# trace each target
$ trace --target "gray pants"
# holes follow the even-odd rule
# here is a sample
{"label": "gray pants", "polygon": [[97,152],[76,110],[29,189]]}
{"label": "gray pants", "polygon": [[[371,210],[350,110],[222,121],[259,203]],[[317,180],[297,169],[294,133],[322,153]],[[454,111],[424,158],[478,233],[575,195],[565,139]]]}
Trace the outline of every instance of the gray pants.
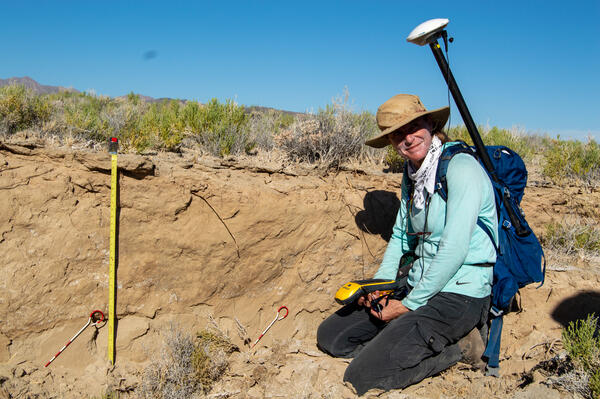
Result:
{"label": "gray pants", "polygon": [[437,293],[425,306],[405,314],[387,323],[372,317],[367,309],[352,304],[341,309],[322,322],[317,331],[317,341],[320,349],[336,357],[354,358],[345,372],[344,381],[350,381],[360,396],[373,387],[387,390],[401,388],[414,384],[429,376],[439,373],[457,362],[461,359],[461,352],[457,342],[475,327],[480,327],[486,323],[490,302],[490,297],[477,298],[451,293]]}

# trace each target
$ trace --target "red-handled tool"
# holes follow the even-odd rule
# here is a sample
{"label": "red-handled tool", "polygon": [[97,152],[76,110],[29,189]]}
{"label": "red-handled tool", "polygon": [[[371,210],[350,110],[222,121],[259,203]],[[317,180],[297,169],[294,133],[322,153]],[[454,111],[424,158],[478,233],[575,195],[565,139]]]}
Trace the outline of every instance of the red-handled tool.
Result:
{"label": "red-handled tool", "polygon": [[100,318],[92,323],[97,326],[104,321],[105,318],[103,313],[99,310],[93,310],[90,314],[88,321],[85,326],[82,327],[66,344],[63,348],[59,350],[59,352],[46,363],[44,367],[46,367],[52,362],[72,343],[92,322],[95,317],[99,317]]}
{"label": "red-handled tool", "polygon": [[[285,306],[280,306],[277,311],[276,315],[274,319],[267,327],[258,338],[251,347],[251,350],[266,333],[276,321],[279,321],[285,319],[288,315],[289,311],[287,307]],[[280,311],[285,308],[285,315],[284,315],[280,317]]]}

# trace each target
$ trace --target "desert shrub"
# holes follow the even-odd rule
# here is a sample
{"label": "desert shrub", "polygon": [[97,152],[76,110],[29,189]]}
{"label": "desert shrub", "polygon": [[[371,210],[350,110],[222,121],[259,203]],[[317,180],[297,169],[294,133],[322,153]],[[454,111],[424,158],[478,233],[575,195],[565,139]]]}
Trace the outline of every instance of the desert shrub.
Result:
{"label": "desert shrub", "polygon": [[588,383],[591,395],[594,399],[600,398],[600,370],[597,370],[596,372],[592,374],[589,378],[589,383]]}
{"label": "desert shrub", "polygon": [[[171,149],[178,144],[177,137],[172,138],[170,132],[164,126],[172,115],[162,109],[158,109],[140,99],[139,95],[131,93],[124,98],[111,98],[104,96],[98,96],[93,93],[61,93],[48,96],[56,106],[57,111],[55,117],[63,123],[67,131],[72,135],[79,138],[96,142],[104,142],[110,137],[118,137],[123,150],[134,149],[141,152],[149,148],[162,149]],[[166,113],[164,118],[161,113]],[[153,123],[156,121],[164,123]]]}
{"label": "desert shrub", "polygon": [[562,338],[563,344],[575,366],[588,380],[589,397],[594,398],[600,397],[600,337],[597,336],[597,324],[598,320],[593,314],[588,316],[586,320],[578,320],[574,322],[570,322],[567,328],[562,330]]}
{"label": "desert shrub", "polygon": [[600,229],[597,228],[597,222],[579,219],[565,220],[561,223],[554,221],[546,224],[544,233],[541,235],[540,239],[544,247],[565,255],[570,255],[574,253],[582,252],[583,254],[596,255],[600,253]]}
{"label": "desert shrub", "polygon": [[228,355],[238,349],[229,340],[228,338],[221,334],[207,330],[202,330],[197,335],[196,343],[191,358],[196,377],[206,392],[216,380],[221,378],[228,366]]}
{"label": "desert shrub", "polygon": [[597,185],[600,180],[600,147],[596,141],[591,139],[584,143],[579,141],[555,139],[551,141],[549,147],[544,154],[544,159],[543,174],[556,183],[561,183],[567,180],[577,180],[587,184]]}
{"label": "desert shrub", "polygon": [[77,136],[96,141],[104,141],[113,134],[105,114],[115,108],[117,105],[111,98],[104,96],[96,96],[95,94],[81,93],[77,93],[70,96],[65,96],[64,109],[64,117],[66,124],[72,132]]}
{"label": "desert shrub", "polygon": [[186,112],[185,121],[189,131],[203,147],[211,154],[222,156],[239,153],[247,152],[252,149],[254,145],[251,141],[246,129],[247,125],[247,116],[244,111],[244,107],[237,104],[231,100],[221,103],[216,99],[212,98],[206,105],[190,106]]}
{"label": "desert shrub", "polygon": [[[515,128],[511,129],[502,129],[497,127],[487,128],[479,126],[478,130],[481,134],[484,145],[503,145],[508,147],[515,151],[526,161],[531,160],[535,154],[543,152],[547,145],[547,138],[535,135],[529,135]],[[387,152],[383,162],[390,167],[390,171],[401,171],[403,167],[403,160],[391,147],[387,147]],[[450,138],[454,141],[460,140],[465,142],[470,145],[474,144],[465,126],[461,125],[450,128],[447,133]]]}
{"label": "desert shrub", "polygon": [[119,101],[118,106],[110,108],[103,113],[103,117],[107,122],[109,130],[107,135],[118,137],[122,148],[127,149],[134,149],[138,152],[143,152],[150,148],[169,148],[169,145],[163,145],[158,137],[153,135],[143,127],[143,117],[148,111],[150,105],[140,99],[138,95],[130,93],[125,100]]}
{"label": "desert shrub", "polygon": [[192,335],[184,332],[175,326],[171,326],[165,333],[165,338],[159,356],[152,360],[152,364],[146,368],[141,385],[141,395],[146,398],[173,399],[197,397],[209,390],[212,386],[224,373],[228,366],[228,355],[237,349],[223,333],[206,330],[200,331],[195,339]]}
{"label": "desert shrub", "polygon": [[392,146],[386,146],[386,154],[384,158],[384,164],[388,166],[390,172],[394,172],[398,173],[403,171],[405,160],[397,152]]}
{"label": "desert shrub", "polygon": [[37,96],[30,90],[21,85],[11,85],[0,88],[0,132],[11,134],[18,131],[38,126],[49,120],[52,114],[52,104],[44,98]]}
{"label": "desert shrub", "polygon": [[295,122],[296,118],[294,115],[288,113],[280,112],[278,117],[277,120],[277,130],[287,128],[289,127]]}
{"label": "desert shrub", "polygon": [[141,392],[145,398],[187,398],[202,390],[200,382],[196,380],[191,358],[194,348],[194,344],[192,336],[180,330],[176,326],[172,326],[166,332],[163,344],[158,357],[152,360],[152,364],[146,368],[142,381],[141,388]]}
{"label": "desert shrub", "polygon": [[246,151],[253,146],[246,130],[247,118],[243,106],[239,106],[229,99],[224,104],[214,98],[204,105],[194,101],[166,100],[152,103],[144,101],[138,94],[130,93],[123,98],[111,98],[90,93],[65,92],[44,96],[55,109],[53,118],[59,121],[72,136],[103,143],[111,136],[119,137],[123,150],[133,149],[139,152],[154,150],[177,151],[183,144],[183,140],[188,137],[208,152],[217,155],[226,155]]}
{"label": "desert shrub", "polygon": [[130,133],[134,133],[136,138],[135,145],[138,150],[144,149],[144,147],[172,151],[177,149],[183,139],[186,126],[185,121],[182,116],[182,106],[178,100],[167,100],[151,104],[146,111],[141,116],[138,123]]}
{"label": "desert shrub", "polygon": [[[518,129],[519,128],[505,129],[494,127],[488,128],[479,126],[477,130],[481,133],[482,140],[485,145],[502,145],[510,148],[517,153],[526,161],[531,160],[534,155],[544,152],[548,145],[548,138],[537,135],[526,134],[526,132]],[[470,145],[474,145],[466,128],[463,124],[462,126],[453,127],[449,129],[448,134],[451,139],[464,141]]]}
{"label": "desert shrub", "polygon": [[600,338],[595,336],[598,319],[592,314],[584,320],[578,320],[574,322],[570,322],[567,328],[562,331],[562,338],[564,347],[571,357],[573,361],[585,369],[589,369],[595,366],[600,366]]}
{"label": "desert shrub", "polygon": [[337,166],[350,159],[358,159],[372,156],[373,150],[363,145],[364,141],[378,132],[374,116],[369,112],[353,113],[347,101],[348,97],[347,92],[344,98],[338,98],[331,104],[304,119],[298,120],[287,129],[276,135],[275,141],[284,151],[290,159],[311,162],[322,162],[332,166]]}
{"label": "desert shrub", "polygon": [[267,151],[271,150],[275,146],[274,137],[278,135],[283,131],[288,128],[294,123],[295,119],[294,115],[271,109],[264,111],[254,111],[249,115],[248,128],[249,141],[255,144],[257,147]]}

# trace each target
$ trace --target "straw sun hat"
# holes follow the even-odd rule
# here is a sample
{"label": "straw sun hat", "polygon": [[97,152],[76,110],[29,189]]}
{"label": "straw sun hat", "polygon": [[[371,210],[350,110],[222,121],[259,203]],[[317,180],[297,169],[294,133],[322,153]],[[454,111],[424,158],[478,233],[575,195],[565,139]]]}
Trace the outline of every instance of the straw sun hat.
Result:
{"label": "straw sun hat", "polygon": [[365,144],[376,148],[382,148],[391,143],[386,136],[396,130],[408,124],[417,118],[428,115],[430,119],[434,124],[432,133],[444,126],[449,116],[449,107],[445,107],[430,111],[428,111],[421,102],[418,96],[407,94],[399,94],[384,102],[378,109],[376,116],[377,123],[379,128],[382,132],[377,136],[366,141]]}

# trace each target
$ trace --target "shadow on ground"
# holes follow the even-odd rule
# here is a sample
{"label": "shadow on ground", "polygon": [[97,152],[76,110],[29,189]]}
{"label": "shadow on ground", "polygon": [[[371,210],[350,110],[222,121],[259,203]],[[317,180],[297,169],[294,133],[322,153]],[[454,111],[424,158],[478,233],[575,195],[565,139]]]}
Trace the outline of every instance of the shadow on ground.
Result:
{"label": "shadow on ground", "polygon": [[400,201],[397,196],[396,193],[382,190],[374,190],[366,194],[363,201],[364,205],[364,209],[356,214],[355,221],[358,227],[362,230],[370,234],[379,234],[384,240],[389,242],[392,232],[392,230],[400,204]]}
{"label": "shadow on ground", "polygon": [[596,317],[600,316],[600,291],[583,291],[573,296],[569,297],[564,300],[553,310],[551,315],[553,319],[561,324],[566,328],[569,324],[571,322],[582,319],[586,319],[592,312]]}

